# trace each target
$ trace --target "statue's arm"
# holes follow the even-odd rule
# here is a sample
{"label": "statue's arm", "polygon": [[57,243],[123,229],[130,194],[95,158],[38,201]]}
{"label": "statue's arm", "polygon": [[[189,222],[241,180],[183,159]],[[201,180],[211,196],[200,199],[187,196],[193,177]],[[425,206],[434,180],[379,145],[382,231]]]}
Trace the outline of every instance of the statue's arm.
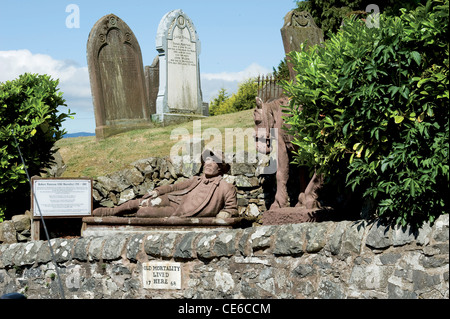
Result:
{"label": "statue's arm", "polygon": [[224,212],[229,213],[231,217],[232,216],[237,215],[238,211],[237,206],[237,202],[236,189],[234,186],[229,188],[229,189],[225,195],[224,206],[221,210],[220,213]]}
{"label": "statue's arm", "polygon": [[191,184],[195,182],[196,178],[193,177],[193,178],[173,184],[161,186],[154,189],[154,190],[158,192],[158,196],[160,196],[171,192],[178,191],[185,189],[191,186]]}

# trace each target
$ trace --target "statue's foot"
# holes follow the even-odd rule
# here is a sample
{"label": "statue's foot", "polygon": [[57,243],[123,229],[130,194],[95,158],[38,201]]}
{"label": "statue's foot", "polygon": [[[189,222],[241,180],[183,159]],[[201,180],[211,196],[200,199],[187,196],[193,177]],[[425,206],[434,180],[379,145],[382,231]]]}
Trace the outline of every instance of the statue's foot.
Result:
{"label": "statue's foot", "polygon": [[115,216],[115,212],[114,208],[110,208],[100,207],[102,208],[98,208],[93,211],[93,216],[104,217],[111,216]]}

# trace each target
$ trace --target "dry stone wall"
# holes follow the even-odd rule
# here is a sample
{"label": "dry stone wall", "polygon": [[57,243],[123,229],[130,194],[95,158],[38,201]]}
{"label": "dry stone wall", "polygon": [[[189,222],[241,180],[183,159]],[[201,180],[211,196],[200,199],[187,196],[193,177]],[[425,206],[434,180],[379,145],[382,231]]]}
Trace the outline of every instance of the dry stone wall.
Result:
{"label": "dry stone wall", "polygon": [[[66,297],[91,299],[110,298],[317,298],[325,299],[356,298],[449,299],[449,215],[443,215],[433,225],[427,224],[413,234],[409,228],[387,227],[381,224],[362,221],[350,221],[296,224],[198,232],[157,232],[99,237],[68,238],[58,238],[51,241]],[[0,245],[0,293],[22,292],[30,298],[59,298],[59,293],[55,267],[51,260],[50,252],[47,241]],[[147,289],[143,287],[143,263],[161,260],[181,263],[181,289]]]}

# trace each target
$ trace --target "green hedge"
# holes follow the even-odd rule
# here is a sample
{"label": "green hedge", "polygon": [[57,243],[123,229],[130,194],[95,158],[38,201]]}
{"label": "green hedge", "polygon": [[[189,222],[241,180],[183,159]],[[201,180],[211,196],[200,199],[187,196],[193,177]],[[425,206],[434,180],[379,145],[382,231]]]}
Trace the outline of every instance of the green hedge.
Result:
{"label": "green hedge", "polygon": [[51,80],[50,76],[25,73],[15,80],[0,83],[0,222],[3,218],[24,212],[20,210],[30,207],[30,191],[26,174],[14,139],[14,135],[19,145],[29,172],[30,176],[39,175],[42,169],[50,166],[53,152],[52,148],[57,140],[61,139],[65,132],[61,127],[63,121],[72,115],[69,110],[68,114],[62,112],[58,114],[57,106],[66,106],[62,94],[57,87],[59,80]]}
{"label": "green hedge", "polygon": [[340,31],[326,40],[323,46],[316,46],[307,51],[290,53],[297,74],[296,83],[284,83],[284,88],[291,97],[291,103],[288,110],[292,117],[286,119],[296,137],[295,142],[299,149],[295,156],[296,163],[307,165],[325,174],[330,182],[344,180],[348,189],[360,190],[364,199],[369,199],[378,203],[376,214],[393,222],[418,226],[425,220],[433,221],[438,215],[448,213],[449,175],[448,159],[449,155],[449,110],[448,73],[449,67],[448,0],[442,1],[430,1],[410,12],[403,9],[400,17],[380,16],[379,28],[369,28],[363,21],[353,18],[346,21]]}

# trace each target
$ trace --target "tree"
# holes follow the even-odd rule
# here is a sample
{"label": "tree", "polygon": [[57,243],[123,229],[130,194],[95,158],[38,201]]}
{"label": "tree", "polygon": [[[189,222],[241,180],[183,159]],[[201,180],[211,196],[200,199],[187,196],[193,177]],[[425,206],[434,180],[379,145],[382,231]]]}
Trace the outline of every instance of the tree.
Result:
{"label": "tree", "polygon": [[0,213],[0,219],[22,212],[29,207],[30,201],[29,197],[30,191],[24,165],[19,155],[18,146],[20,149],[30,175],[39,175],[42,170],[49,167],[52,159],[52,155],[55,151],[52,147],[66,132],[61,127],[63,121],[75,113],[58,113],[58,106],[66,106],[62,94],[57,87],[59,80],[51,80],[50,76],[25,73],[17,79],[0,84]]}
{"label": "tree", "polygon": [[363,198],[378,203],[376,215],[392,222],[419,227],[423,221],[432,221],[441,214],[448,213],[449,173],[449,111],[448,71],[449,67],[448,16],[449,1],[429,1],[410,12],[402,8],[400,17],[380,15],[380,28],[368,28],[362,20],[353,18],[346,20],[344,26],[321,46],[316,46],[304,51],[291,53],[297,77],[296,83],[285,82],[284,88],[291,98],[289,112],[292,116],[285,120],[291,127],[291,134],[295,134],[295,144],[300,148],[294,157],[298,164],[304,164],[325,174],[330,181],[340,181],[353,191],[360,190]]}
{"label": "tree", "polygon": [[225,88],[221,88],[218,93],[217,97],[214,98],[209,107],[209,113],[211,116],[216,115],[217,115],[218,110],[220,109],[222,105],[229,97],[228,93],[227,93]]}
{"label": "tree", "polygon": [[[323,30],[325,39],[329,37],[330,33],[336,33],[341,26],[343,19],[347,17],[352,13],[363,14],[368,6],[374,3],[372,0],[335,0],[331,1],[327,0],[311,0],[307,1],[297,1],[297,11],[309,11],[315,20],[317,26]],[[409,10],[413,10],[420,4],[421,0],[388,0],[377,4],[379,7],[379,11],[385,15],[394,16],[399,16],[401,7]]]}
{"label": "tree", "polygon": [[209,110],[210,110],[210,115],[215,115],[231,113],[254,108],[254,103],[257,93],[257,84],[254,79],[249,79],[239,84],[238,92],[229,97],[224,88],[220,89],[218,96],[214,98]]}

